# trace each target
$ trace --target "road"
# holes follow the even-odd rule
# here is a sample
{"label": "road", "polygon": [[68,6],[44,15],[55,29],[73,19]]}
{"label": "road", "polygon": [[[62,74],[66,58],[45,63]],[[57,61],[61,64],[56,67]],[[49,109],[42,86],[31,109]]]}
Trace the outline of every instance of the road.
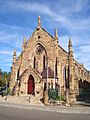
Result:
{"label": "road", "polygon": [[0,106],[0,120],[90,120],[90,115],[88,114],[77,114],[67,113],[69,114],[65,113],[54,112],[48,111],[34,110],[27,109],[23,109],[15,108],[10,107]]}

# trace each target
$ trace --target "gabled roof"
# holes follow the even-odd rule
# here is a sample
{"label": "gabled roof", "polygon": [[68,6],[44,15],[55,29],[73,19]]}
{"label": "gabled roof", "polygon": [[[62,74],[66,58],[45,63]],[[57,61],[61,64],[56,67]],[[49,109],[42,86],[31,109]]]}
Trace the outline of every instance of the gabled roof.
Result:
{"label": "gabled roof", "polygon": [[[40,28],[44,31],[54,40],[56,38],[53,36],[47,31],[42,27],[39,28],[40,30]],[[30,40],[33,35],[38,28],[38,27],[36,27],[36,28],[32,34],[29,38],[28,40]],[[60,47],[63,51],[67,53],[67,51],[59,45],[57,46]],[[27,42],[28,44],[28,41]]]}
{"label": "gabled roof", "polygon": [[42,27],[41,27],[46,33],[54,39],[55,39],[53,36]]}
{"label": "gabled roof", "polygon": [[30,40],[37,29],[41,29],[47,33],[52,39],[55,39],[53,36],[42,27],[38,28],[39,27],[36,27],[32,34],[29,38],[26,43],[28,43],[28,40]]}
{"label": "gabled roof", "polygon": [[66,53],[68,53],[66,50],[59,45],[57,46],[59,47]]}

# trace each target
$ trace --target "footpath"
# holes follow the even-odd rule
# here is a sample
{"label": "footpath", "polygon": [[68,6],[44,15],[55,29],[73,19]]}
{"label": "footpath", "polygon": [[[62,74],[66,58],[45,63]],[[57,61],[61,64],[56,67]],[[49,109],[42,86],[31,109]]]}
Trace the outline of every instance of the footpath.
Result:
{"label": "footpath", "polygon": [[45,111],[52,112],[68,113],[83,114],[89,114],[90,116],[90,107],[80,106],[77,105],[73,106],[69,106],[71,107],[67,106],[48,106],[50,105],[46,106],[42,104],[38,104],[26,103],[17,103],[13,102],[15,103],[8,101],[0,101],[0,106],[7,107],[22,109],[35,110]]}

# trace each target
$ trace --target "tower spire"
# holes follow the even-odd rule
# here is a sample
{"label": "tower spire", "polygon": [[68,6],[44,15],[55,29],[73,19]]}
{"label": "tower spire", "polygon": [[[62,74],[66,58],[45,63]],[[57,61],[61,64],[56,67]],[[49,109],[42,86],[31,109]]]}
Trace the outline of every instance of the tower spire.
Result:
{"label": "tower spire", "polygon": [[73,48],[71,38],[69,38],[68,49],[69,55],[72,56],[73,56]]}
{"label": "tower spire", "polygon": [[74,59],[73,52],[73,48],[71,38],[69,38],[68,49],[68,66],[69,68],[68,72],[69,70],[68,75],[69,89],[70,103],[71,101],[71,103],[76,101],[75,87],[75,86],[74,83],[75,85],[74,81],[75,83],[74,78],[74,65],[73,67],[74,63]]}
{"label": "tower spire", "polygon": [[39,17],[38,15],[38,27],[42,26],[41,25],[40,15]]}

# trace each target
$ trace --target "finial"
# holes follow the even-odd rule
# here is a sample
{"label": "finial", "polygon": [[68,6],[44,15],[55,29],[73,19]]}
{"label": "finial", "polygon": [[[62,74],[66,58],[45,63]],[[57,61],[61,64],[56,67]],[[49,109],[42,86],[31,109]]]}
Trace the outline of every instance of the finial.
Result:
{"label": "finial", "polygon": [[69,52],[72,52],[73,55],[73,49],[72,42],[71,38],[69,38],[68,49]]}
{"label": "finial", "polygon": [[55,38],[59,39],[58,38],[58,32],[56,27],[55,32]]}
{"label": "finial", "polygon": [[26,43],[26,37],[24,35],[23,42],[24,43]]}
{"label": "finial", "polygon": [[16,49],[14,49],[13,57],[14,56],[16,56]]}
{"label": "finial", "polygon": [[38,27],[42,26],[41,25],[40,16],[38,16]]}
{"label": "finial", "polygon": [[72,46],[72,41],[70,37],[69,40],[69,46]]}
{"label": "finial", "polygon": [[13,65],[16,61],[16,50],[14,50],[13,57]]}

